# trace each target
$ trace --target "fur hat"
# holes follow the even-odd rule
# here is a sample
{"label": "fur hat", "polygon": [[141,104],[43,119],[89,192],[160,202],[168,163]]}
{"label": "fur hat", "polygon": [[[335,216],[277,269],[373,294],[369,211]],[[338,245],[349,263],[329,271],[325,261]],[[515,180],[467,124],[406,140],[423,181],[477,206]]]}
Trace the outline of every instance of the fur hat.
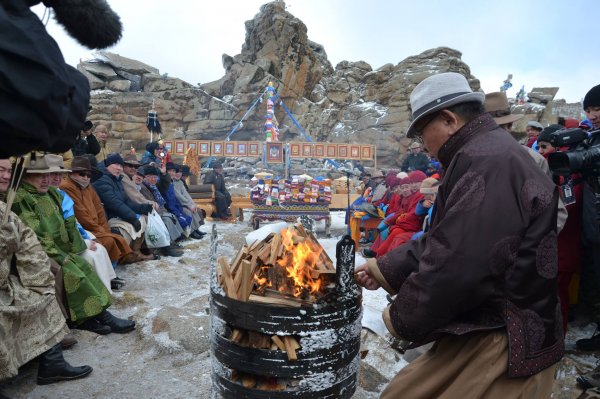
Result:
{"label": "fur hat", "polygon": [[143,175],[144,176],[151,176],[149,175],[159,176],[160,172],[159,171],[156,167],[148,165],[147,165],[143,168],[139,168],[144,170],[142,171]]}
{"label": "fur hat", "polygon": [[439,185],[440,185],[440,181],[434,178],[429,177],[425,179],[421,182],[420,191],[423,194],[433,194],[437,193]]}
{"label": "fur hat", "polygon": [[473,92],[467,80],[463,75],[453,72],[447,72],[434,75],[427,78],[417,85],[410,95],[410,102],[412,113],[412,121],[407,132],[407,137],[412,138],[416,136],[415,126],[423,117],[460,103],[476,101],[483,105],[485,96],[482,92]]}
{"label": "fur hat", "polygon": [[176,170],[174,171],[179,172],[181,168],[180,167],[179,165],[172,162],[167,162],[166,166],[166,170]]}
{"label": "fur hat", "polygon": [[588,91],[584,98],[583,103],[583,108],[584,110],[590,107],[595,106],[600,106],[600,85],[597,85]]}
{"label": "fur hat", "polygon": [[524,115],[511,114],[511,109],[505,92],[493,92],[485,95],[485,104],[484,102],[485,111],[490,114],[498,125],[502,125],[515,122],[523,117]]}

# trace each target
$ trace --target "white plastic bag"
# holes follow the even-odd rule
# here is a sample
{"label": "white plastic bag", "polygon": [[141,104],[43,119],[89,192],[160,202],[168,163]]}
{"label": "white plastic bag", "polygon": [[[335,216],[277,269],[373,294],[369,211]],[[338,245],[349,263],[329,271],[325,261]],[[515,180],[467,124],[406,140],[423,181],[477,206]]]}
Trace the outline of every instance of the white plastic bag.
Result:
{"label": "white plastic bag", "polygon": [[145,232],[145,238],[146,244],[148,248],[159,248],[168,246],[170,243],[170,238],[168,230],[166,226],[162,220],[161,216],[153,209],[151,213],[148,216],[147,224]]}

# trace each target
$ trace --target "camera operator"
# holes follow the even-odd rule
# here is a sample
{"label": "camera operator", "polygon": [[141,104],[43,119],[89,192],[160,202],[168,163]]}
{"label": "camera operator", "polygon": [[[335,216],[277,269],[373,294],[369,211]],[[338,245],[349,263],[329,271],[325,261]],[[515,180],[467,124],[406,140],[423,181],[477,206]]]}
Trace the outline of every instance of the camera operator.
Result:
{"label": "camera operator", "polygon": [[[556,147],[561,142],[569,142],[569,149],[561,153],[551,154],[549,158],[551,169],[557,174],[573,173],[578,172],[583,176],[584,184],[582,204],[582,223],[583,227],[582,231],[584,250],[584,258],[581,276],[581,283],[582,299],[590,307],[592,320],[600,326],[600,129],[600,84],[588,91],[584,98],[583,107],[587,118],[593,126],[587,134],[577,129],[556,132],[556,136],[551,140],[557,140],[551,144]],[[575,345],[581,350],[600,350],[600,332],[598,328],[592,337],[578,340]]]}
{"label": "camera operator", "polygon": [[74,156],[82,156],[87,154],[96,155],[100,152],[100,145],[96,137],[92,133],[93,124],[90,120],[86,120],[82,129],[79,135],[72,148],[72,152]]}

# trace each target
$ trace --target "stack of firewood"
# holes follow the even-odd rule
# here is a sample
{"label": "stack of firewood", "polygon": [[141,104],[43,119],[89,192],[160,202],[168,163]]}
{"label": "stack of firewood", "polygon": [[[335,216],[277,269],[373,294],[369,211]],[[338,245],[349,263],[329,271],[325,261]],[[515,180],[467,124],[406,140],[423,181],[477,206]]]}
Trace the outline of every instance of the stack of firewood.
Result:
{"label": "stack of firewood", "polygon": [[246,347],[258,349],[277,350],[285,352],[289,361],[293,361],[297,360],[297,350],[301,348],[298,339],[295,337],[287,335],[269,335],[254,331],[239,329],[233,329],[231,334],[229,340],[243,347]]}
{"label": "stack of firewood", "polygon": [[[220,269],[218,280],[228,297],[245,302],[252,302],[275,305],[296,307],[313,303],[321,297],[332,283],[335,275],[335,269],[332,261],[320,245],[312,233],[304,229],[299,223],[280,233],[271,233],[261,241],[257,241],[250,246],[243,246],[230,264],[225,257],[219,257],[218,262]],[[310,249],[310,253],[302,266],[306,279],[298,283],[290,274],[290,269],[286,266],[294,256],[296,248],[302,242],[305,248]],[[308,280],[312,283],[313,288],[309,287]],[[314,287],[321,287],[317,292]]]}

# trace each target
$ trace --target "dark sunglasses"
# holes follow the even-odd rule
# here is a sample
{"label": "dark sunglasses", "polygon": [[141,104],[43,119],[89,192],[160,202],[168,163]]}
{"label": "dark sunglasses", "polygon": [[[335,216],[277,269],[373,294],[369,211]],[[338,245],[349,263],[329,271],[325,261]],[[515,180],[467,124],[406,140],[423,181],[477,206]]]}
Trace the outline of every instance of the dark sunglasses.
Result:
{"label": "dark sunglasses", "polygon": [[78,175],[82,177],[86,177],[91,178],[92,176],[92,174],[88,172],[78,172]]}

